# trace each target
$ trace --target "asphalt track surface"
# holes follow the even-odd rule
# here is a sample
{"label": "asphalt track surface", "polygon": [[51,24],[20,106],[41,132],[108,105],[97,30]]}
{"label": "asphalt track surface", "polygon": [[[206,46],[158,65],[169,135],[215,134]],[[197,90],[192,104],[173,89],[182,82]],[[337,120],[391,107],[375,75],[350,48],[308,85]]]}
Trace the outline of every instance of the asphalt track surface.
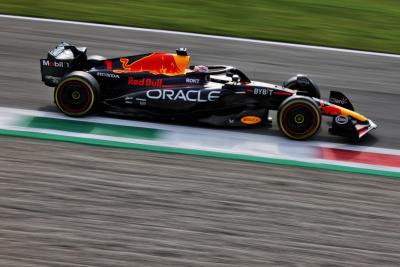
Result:
{"label": "asphalt track surface", "polygon": [[[400,266],[400,260],[400,192],[400,182],[381,177],[306,169],[168,154],[162,154],[23,139],[0,137],[0,266],[290,266]],[[0,106],[31,109],[54,110],[51,89],[41,85],[38,59],[46,55],[46,51],[62,40],[89,47],[89,53],[107,56],[119,56],[157,50],[172,51],[177,47],[189,46],[195,64],[224,64],[237,66],[259,80],[279,83],[294,73],[307,73],[320,85],[324,98],[330,89],[342,89],[351,99],[357,110],[376,121],[380,127],[362,144],[400,149],[400,127],[398,123],[400,92],[397,88],[400,63],[398,58],[274,46],[222,40],[42,22],[32,22],[0,18]],[[280,134],[277,129],[254,128],[246,131],[276,135]],[[321,133],[315,140],[338,142],[346,141]]]}

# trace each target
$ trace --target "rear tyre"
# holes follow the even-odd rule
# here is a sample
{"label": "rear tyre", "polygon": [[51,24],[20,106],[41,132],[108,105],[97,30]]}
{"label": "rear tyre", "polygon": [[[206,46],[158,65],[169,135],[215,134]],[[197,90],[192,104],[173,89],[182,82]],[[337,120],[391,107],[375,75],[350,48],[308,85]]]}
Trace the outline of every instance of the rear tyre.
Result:
{"label": "rear tyre", "polygon": [[321,123],[321,113],[317,105],[310,99],[306,97],[296,96],[287,99],[281,104],[278,110],[277,119],[279,127],[282,133],[289,138],[297,140],[303,140],[307,139],[311,137],[317,133],[320,127]]}
{"label": "rear tyre", "polygon": [[100,91],[98,83],[94,77],[89,74],[85,72],[80,71],[76,71],[69,74],[62,79],[55,89],[54,94],[54,98],[56,105],[60,111],[69,116],[79,117],[91,114],[95,109],[98,103],[98,99],[100,95]]}

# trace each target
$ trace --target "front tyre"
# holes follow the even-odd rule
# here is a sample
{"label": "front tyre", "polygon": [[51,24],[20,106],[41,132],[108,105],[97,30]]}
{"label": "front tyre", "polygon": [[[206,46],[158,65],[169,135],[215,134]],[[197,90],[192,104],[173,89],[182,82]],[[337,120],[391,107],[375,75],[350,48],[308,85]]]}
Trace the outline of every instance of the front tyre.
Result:
{"label": "front tyre", "polygon": [[69,116],[79,117],[91,114],[95,109],[98,102],[99,94],[99,86],[97,82],[94,77],[87,73],[81,71],[77,71],[69,74],[62,79],[55,89],[54,94],[54,98],[56,105],[60,111]]}
{"label": "front tyre", "polygon": [[292,77],[287,80],[283,83],[283,87],[290,88],[288,89],[298,90],[297,95],[301,95],[318,98],[319,99],[321,98],[320,91],[317,85],[310,79],[305,75],[301,74]]}
{"label": "front tyre", "polygon": [[287,99],[281,104],[278,110],[277,119],[279,127],[282,133],[289,138],[297,140],[303,140],[307,139],[311,137],[317,133],[320,127],[321,123],[321,113],[318,107],[310,98],[306,97],[299,96],[295,96]]}

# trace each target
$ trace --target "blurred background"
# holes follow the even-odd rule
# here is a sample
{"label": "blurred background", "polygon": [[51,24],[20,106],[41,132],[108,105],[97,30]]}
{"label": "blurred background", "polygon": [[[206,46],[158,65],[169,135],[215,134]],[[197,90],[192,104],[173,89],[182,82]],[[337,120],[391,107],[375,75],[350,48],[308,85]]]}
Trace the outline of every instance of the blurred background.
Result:
{"label": "blurred background", "polygon": [[108,1],[50,0],[0,0],[0,13],[104,23],[203,33],[290,42],[396,53],[400,52],[400,9],[398,0],[349,0],[345,1],[337,0],[245,0],[241,1],[213,0],[190,1],[184,0],[134,0]]}

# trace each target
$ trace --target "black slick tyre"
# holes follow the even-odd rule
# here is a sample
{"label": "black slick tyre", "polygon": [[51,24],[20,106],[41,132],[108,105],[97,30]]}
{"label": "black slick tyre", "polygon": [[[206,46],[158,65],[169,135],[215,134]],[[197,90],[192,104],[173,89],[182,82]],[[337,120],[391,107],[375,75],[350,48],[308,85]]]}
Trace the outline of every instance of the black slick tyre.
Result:
{"label": "black slick tyre", "polygon": [[317,85],[310,79],[307,76],[299,74],[299,75],[291,77],[283,83],[283,86],[290,89],[297,90],[298,90],[297,96],[298,95],[303,95],[320,99],[321,98],[320,91]]}
{"label": "black slick tyre", "polygon": [[95,78],[89,74],[85,72],[79,71],[75,71],[65,76],[56,87],[54,91],[54,100],[57,107],[60,111],[69,116],[78,117],[84,116],[93,113],[97,105],[99,100],[100,92],[99,85]]}
{"label": "black slick tyre", "polygon": [[320,127],[321,123],[321,114],[320,110],[313,100],[307,97],[298,96],[294,96],[285,100],[280,106],[278,110],[277,117],[278,124],[281,131],[284,135],[291,139],[298,140],[303,140],[307,139],[311,137],[317,133]]}

